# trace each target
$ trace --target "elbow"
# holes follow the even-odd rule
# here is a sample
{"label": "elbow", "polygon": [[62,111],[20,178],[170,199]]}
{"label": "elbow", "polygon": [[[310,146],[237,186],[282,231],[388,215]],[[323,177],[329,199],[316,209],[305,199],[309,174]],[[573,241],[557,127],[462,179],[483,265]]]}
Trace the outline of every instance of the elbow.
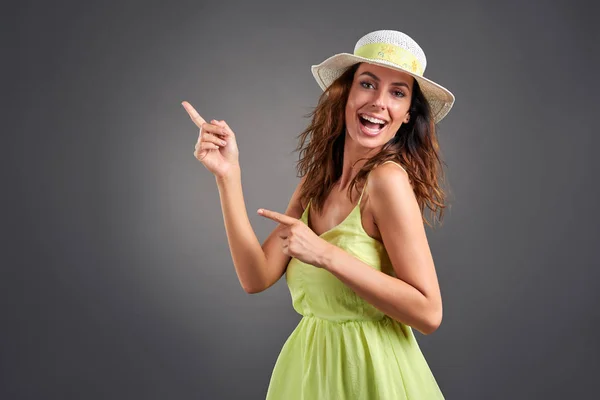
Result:
{"label": "elbow", "polygon": [[242,289],[248,294],[255,294],[260,293],[268,289],[271,285],[264,282],[257,282],[253,284],[247,284],[241,283]]}
{"label": "elbow", "polygon": [[420,330],[422,334],[427,335],[434,333],[438,329],[441,324],[443,315],[442,307],[441,305],[433,308],[428,314],[428,316],[424,322],[423,320],[423,326]]}
{"label": "elbow", "polygon": [[421,333],[425,335],[429,335],[433,333],[438,329],[441,324],[441,319],[433,321],[430,321],[421,331]]}
{"label": "elbow", "polygon": [[248,294],[256,294],[262,292],[268,288],[264,281],[257,279],[242,279],[242,277],[238,276],[239,282],[243,290]]}
{"label": "elbow", "polygon": [[243,290],[248,294],[256,294],[261,292],[265,290],[265,288],[254,287],[250,286],[242,286]]}

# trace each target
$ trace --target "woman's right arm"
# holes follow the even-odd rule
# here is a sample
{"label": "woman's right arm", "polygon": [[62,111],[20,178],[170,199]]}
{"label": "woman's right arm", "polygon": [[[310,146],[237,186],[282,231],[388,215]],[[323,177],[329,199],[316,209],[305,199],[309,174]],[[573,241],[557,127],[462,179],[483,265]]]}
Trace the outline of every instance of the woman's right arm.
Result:
{"label": "woman's right arm", "polygon": [[[231,254],[237,275],[243,289],[248,293],[258,293],[268,288],[278,281],[285,271],[290,257],[284,254],[281,247],[281,240],[278,235],[281,225],[276,227],[261,246],[251,226],[249,221],[243,196],[241,180],[241,169],[239,165],[239,153],[234,133],[224,121],[211,120],[208,124],[187,101],[181,102],[192,120],[200,130],[198,139],[195,147],[194,156],[215,176],[219,192],[227,237]],[[295,218],[300,218],[303,210],[299,200],[299,193],[303,180],[301,180],[290,201],[285,214]]]}
{"label": "woman's right arm", "polygon": [[[225,227],[233,263],[241,285],[247,293],[258,293],[265,290],[277,282],[286,270],[290,257],[284,254],[281,247],[281,240],[278,236],[279,230],[284,227],[280,224],[274,229],[261,246],[249,221],[243,196],[241,180],[241,170],[238,166],[230,171],[226,176],[216,178],[222,207]],[[290,200],[285,214],[294,218],[300,218],[303,210],[299,200],[299,193],[303,180],[301,180]]]}

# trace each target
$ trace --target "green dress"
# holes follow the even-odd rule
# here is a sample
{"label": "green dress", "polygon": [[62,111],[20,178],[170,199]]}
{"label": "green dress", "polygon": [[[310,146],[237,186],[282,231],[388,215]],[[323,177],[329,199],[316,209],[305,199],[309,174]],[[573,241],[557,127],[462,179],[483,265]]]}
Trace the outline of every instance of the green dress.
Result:
{"label": "green dress", "polygon": [[[443,395],[419,347],[411,327],[393,320],[364,300],[328,271],[313,266],[292,258],[287,266],[286,279],[291,295],[294,309],[303,316],[301,320],[284,344],[273,370],[267,394],[267,400],[357,400],[444,399]],[[390,260],[383,244],[366,233],[361,224],[360,201],[364,192],[364,187],[358,202],[345,221],[319,236],[376,269],[390,275],[395,276]],[[300,219],[307,225],[310,201]]]}

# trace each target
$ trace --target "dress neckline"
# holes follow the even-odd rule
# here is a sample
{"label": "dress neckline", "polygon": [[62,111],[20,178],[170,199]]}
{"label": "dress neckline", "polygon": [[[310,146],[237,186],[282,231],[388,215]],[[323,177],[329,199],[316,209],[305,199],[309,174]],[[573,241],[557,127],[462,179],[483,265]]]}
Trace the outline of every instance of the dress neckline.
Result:
{"label": "dress neckline", "polygon": [[[360,204],[360,199],[359,201],[345,218],[339,223],[333,227],[317,236],[322,237],[343,226],[350,218],[357,209],[359,209],[359,217],[361,213],[359,208]],[[312,198],[307,205],[306,210],[305,216],[306,220],[306,224],[312,231],[312,227],[310,227],[309,219],[310,207]],[[362,220],[360,220],[360,225],[363,231],[362,224]]]}
{"label": "dress neckline", "polygon": [[[346,225],[350,219],[357,210],[358,208],[358,221],[357,223],[360,230],[365,236],[382,245],[384,244],[379,240],[370,236],[365,230],[362,224],[362,216],[360,210],[360,206],[363,195],[367,186],[368,180],[368,175],[360,195],[359,199],[357,203],[346,217],[338,224],[326,231],[317,236],[321,238]],[[308,203],[303,213],[303,217],[305,218],[305,224],[312,230],[310,226],[309,219],[309,211],[312,201],[312,197]],[[402,166],[397,163],[393,161],[387,161],[382,164],[390,162],[394,163],[401,168],[406,171]]]}

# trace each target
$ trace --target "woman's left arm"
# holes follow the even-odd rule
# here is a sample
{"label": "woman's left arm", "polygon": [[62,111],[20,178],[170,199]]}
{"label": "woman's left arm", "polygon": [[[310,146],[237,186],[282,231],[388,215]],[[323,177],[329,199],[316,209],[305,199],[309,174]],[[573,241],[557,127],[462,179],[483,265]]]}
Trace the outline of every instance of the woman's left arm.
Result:
{"label": "woman's left arm", "polygon": [[375,168],[369,175],[369,197],[375,221],[381,234],[384,245],[391,261],[397,278],[374,269],[360,260],[336,246],[332,245],[323,252],[319,265],[333,274],[365,300],[392,318],[416,329],[426,335],[435,331],[442,322],[442,300],[432,255],[428,243],[420,210],[407,173],[396,165],[389,163]]}

